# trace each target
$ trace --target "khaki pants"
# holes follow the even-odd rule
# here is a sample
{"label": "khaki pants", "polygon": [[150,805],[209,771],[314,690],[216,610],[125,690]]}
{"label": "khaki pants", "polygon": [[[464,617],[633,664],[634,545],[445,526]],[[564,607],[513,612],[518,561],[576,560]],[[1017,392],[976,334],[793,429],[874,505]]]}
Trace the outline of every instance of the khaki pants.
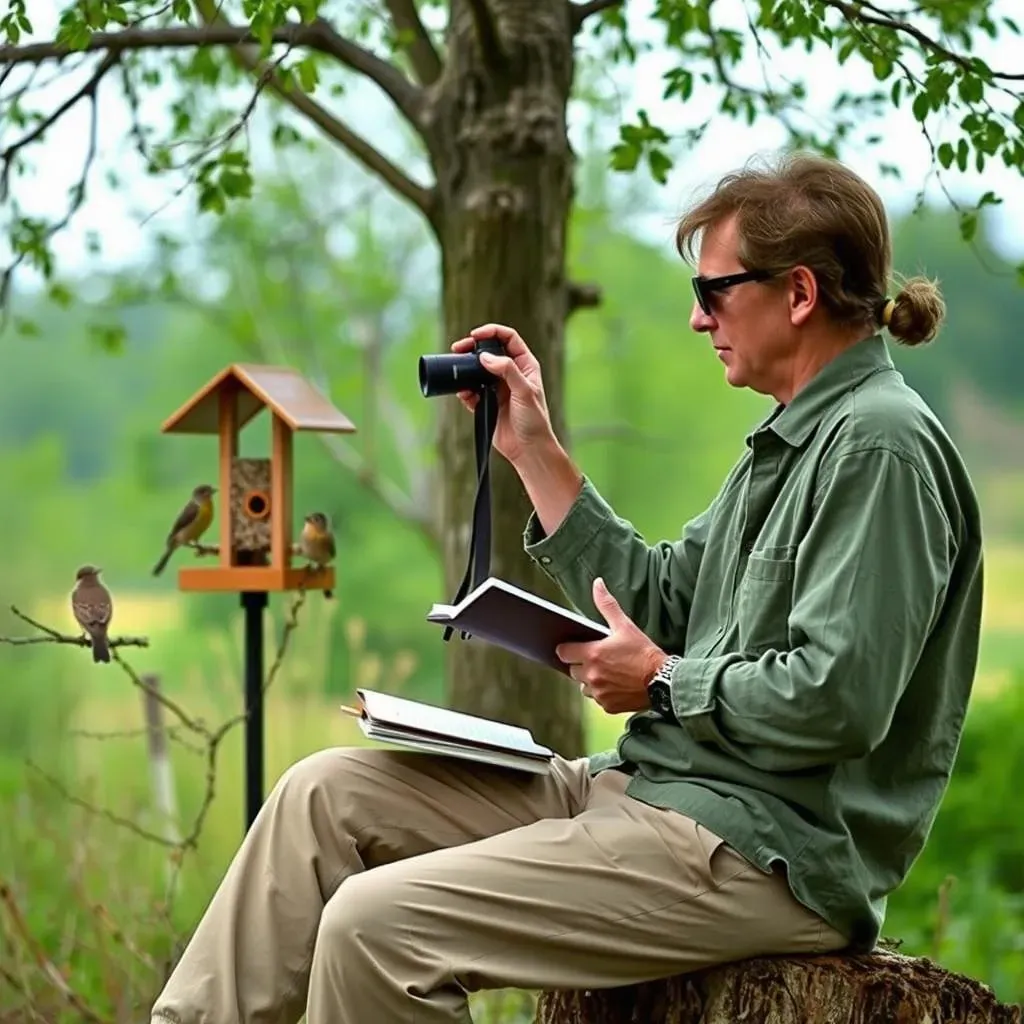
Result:
{"label": "khaki pants", "polygon": [[762,873],[690,818],[625,797],[626,776],[614,770],[589,778],[585,761],[556,760],[548,776],[535,776],[458,760],[379,749],[329,749],[301,760],[280,778],[243,843],[153,1011],[153,1022],[181,1024],[294,1024],[305,1010],[312,1024],[468,1024],[467,992],[493,988],[601,988],[649,980],[755,954],[811,953],[841,948],[846,939],[792,897],[782,876]]}

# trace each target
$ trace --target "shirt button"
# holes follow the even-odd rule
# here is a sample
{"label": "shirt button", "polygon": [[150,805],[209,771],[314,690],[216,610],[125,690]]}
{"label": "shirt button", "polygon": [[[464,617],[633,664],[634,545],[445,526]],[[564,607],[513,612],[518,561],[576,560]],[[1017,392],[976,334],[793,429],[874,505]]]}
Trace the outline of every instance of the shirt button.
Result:
{"label": "shirt button", "polygon": [[551,556],[546,556],[541,556],[540,561],[544,564],[551,564]]}

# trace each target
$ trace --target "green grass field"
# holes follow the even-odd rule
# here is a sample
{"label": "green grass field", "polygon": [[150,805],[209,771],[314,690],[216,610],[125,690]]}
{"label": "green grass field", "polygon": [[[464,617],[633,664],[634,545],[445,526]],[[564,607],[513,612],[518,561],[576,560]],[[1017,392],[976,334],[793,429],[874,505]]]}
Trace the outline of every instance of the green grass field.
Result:
{"label": "green grass field", "polygon": [[[0,962],[12,963],[31,990],[54,993],[33,963],[29,933],[91,1005],[111,1007],[148,998],[158,985],[173,934],[185,934],[202,910],[238,844],[243,830],[243,728],[235,726],[218,747],[213,795],[196,848],[185,853],[180,872],[171,870],[179,854],[136,831],[162,833],[165,824],[155,819],[140,692],[117,666],[94,666],[81,649],[46,647],[12,654],[0,706],[8,721],[0,723],[0,796],[5,824],[0,833],[0,893],[9,893],[24,921],[24,936],[0,907]],[[343,590],[335,602],[307,601],[278,678],[267,695],[265,757],[267,786],[294,760],[328,745],[366,743],[356,725],[337,708],[346,695],[324,696],[329,628],[335,615],[344,619],[354,677],[360,685],[388,687],[407,678],[413,666],[407,652],[371,652],[362,648],[363,625],[347,608]],[[158,672],[166,695],[212,731],[241,710],[241,635],[183,630],[181,598],[118,597],[118,633],[149,635],[152,647],[122,652],[136,672]],[[1024,548],[1006,547],[989,552],[983,644],[976,700],[999,691],[1024,665]],[[207,795],[208,767],[196,739],[168,714],[165,723],[174,728],[173,763],[181,829],[188,833]],[[613,746],[626,716],[606,716],[593,702],[584,703],[589,750]],[[15,989],[6,997],[0,974],[0,1023],[31,1018],[13,1015],[20,998]],[[521,1001],[511,996],[507,1019],[496,999],[481,1020],[524,1019]],[[64,597],[31,610],[45,623],[65,621]],[[279,614],[268,631],[267,661],[271,664],[282,623]],[[177,881],[170,910],[165,901],[169,877]],[[80,1011],[69,1011],[68,1021],[82,1019]]]}

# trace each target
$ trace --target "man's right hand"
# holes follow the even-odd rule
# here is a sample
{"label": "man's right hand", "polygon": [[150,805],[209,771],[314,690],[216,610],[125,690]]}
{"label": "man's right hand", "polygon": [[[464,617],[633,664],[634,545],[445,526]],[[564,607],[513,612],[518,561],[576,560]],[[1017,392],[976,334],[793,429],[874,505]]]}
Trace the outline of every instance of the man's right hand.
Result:
{"label": "man's right hand", "polygon": [[[498,338],[507,354],[500,357],[482,353],[481,362],[485,369],[502,380],[497,389],[498,401],[498,416],[492,445],[515,467],[530,450],[535,451],[555,441],[543,387],[540,365],[519,334],[513,328],[498,324],[487,324],[473,329],[468,337],[456,341],[451,347],[454,352],[471,352],[476,342],[489,338]],[[458,392],[459,399],[467,409],[474,410],[480,397],[471,391]]]}

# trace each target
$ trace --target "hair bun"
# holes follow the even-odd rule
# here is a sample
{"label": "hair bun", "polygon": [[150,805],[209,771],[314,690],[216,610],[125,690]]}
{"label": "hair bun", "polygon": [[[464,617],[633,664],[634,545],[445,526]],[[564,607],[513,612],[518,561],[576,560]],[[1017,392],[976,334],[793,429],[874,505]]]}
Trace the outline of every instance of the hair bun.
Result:
{"label": "hair bun", "polygon": [[903,345],[912,346],[928,343],[934,339],[945,317],[946,307],[937,283],[922,277],[908,279],[895,298],[887,326],[888,331],[895,341]]}

